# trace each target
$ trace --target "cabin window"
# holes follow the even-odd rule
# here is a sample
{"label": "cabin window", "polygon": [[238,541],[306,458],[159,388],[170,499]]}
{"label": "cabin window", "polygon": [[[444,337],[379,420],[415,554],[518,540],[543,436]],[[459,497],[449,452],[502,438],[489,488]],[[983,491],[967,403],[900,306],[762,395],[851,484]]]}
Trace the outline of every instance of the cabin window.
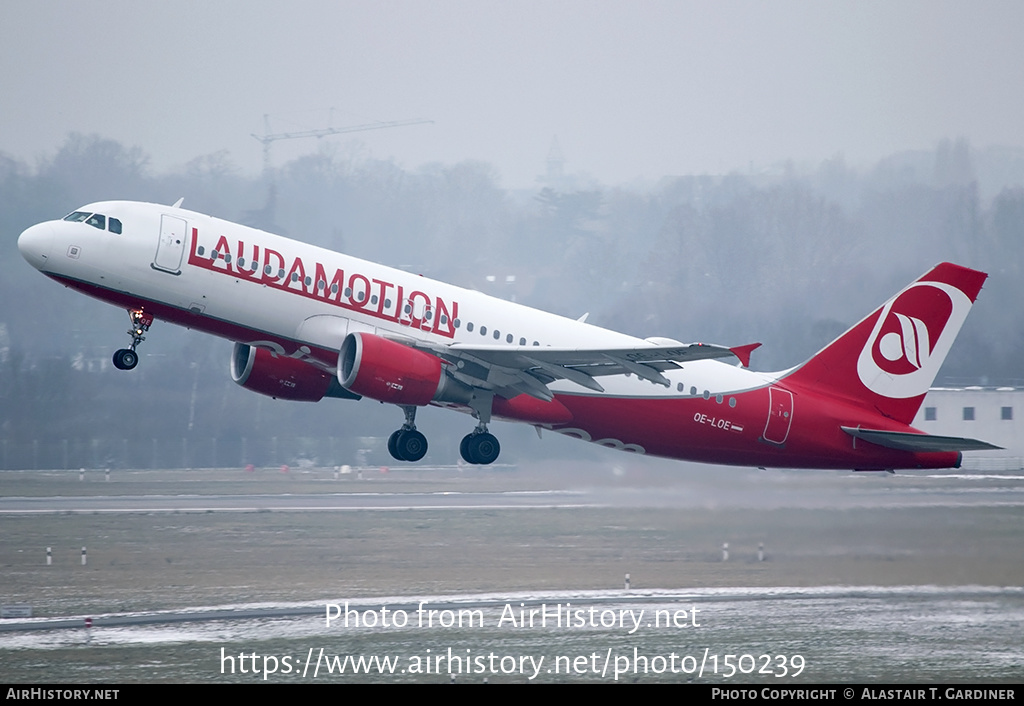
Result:
{"label": "cabin window", "polygon": [[525,338],[520,338],[519,343],[520,346],[526,346],[527,344],[527,342]]}
{"label": "cabin window", "polygon": [[120,220],[115,218],[111,217],[108,222],[108,230],[115,234],[122,234],[122,224]]}
{"label": "cabin window", "polygon": [[480,334],[483,335],[481,336],[486,335],[487,329],[487,327],[485,326],[481,326],[480,329]]}
{"label": "cabin window", "polygon": [[467,323],[466,329],[468,332],[472,332],[474,328],[474,324],[472,322],[468,322],[470,323]]}
{"label": "cabin window", "polygon": [[500,337],[500,331],[498,330],[494,330],[493,334],[493,338],[497,341]]}
{"label": "cabin window", "polygon": [[512,334],[508,334],[506,337],[506,342],[510,344],[513,342],[513,338]]}

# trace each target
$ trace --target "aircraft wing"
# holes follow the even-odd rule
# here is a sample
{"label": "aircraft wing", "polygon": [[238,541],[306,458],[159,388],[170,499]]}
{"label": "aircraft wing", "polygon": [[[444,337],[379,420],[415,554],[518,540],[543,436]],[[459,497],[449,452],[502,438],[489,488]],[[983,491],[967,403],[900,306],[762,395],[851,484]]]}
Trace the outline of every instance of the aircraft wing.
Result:
{"label": "aircraft wing", "polygon": [[671,385],[661,371],[680,368],[680,363],[709,359],[737,357],[744,366],[749,364],[750,352],[761,344],[751,344],[734,348],[700,343],[660,345],[652,344],[629,347],[599,348],[558,348],[548,347],[453,344],[436,344],[402,338],[401,342],[436,355],[449,363],[449,373],[471,386],[491,389],[507,399],[521,392],[546,401],[554,397],[546,385],[558,379],[566,379],[597,392],[603,392],[605,388],[594,378],[629,373],[658,384]]}
{"label": "aircraft wing", "polygon": [[856,439],[861,439],[888,448],[907,451],[920,452],[938,452],[980,450],[991,450],[1003,448],[979,440],[967,438],[933,435],[918,433],[874,430],[841,426],[842,430]]}

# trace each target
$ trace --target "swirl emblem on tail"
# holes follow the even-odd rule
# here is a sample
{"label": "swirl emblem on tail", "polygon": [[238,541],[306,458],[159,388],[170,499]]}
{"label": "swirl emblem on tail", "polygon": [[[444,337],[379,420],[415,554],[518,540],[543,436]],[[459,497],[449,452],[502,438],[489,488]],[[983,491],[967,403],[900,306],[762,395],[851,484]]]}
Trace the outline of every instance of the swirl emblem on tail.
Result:
{"label": "swirl emblem on tail", "polygon": [[858,360],[857,371],[861,381],[869,390],[889,398],[902,399],[924,394],[930,386],[971,307],[971,299],[955,286],[942,282],[920,280],[905,289],[882,308]]}

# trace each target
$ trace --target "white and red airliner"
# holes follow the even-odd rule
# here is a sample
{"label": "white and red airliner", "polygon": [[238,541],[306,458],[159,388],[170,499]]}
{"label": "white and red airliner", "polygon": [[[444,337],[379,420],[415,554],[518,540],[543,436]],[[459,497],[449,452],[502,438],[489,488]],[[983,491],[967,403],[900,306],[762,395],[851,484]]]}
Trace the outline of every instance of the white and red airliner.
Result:
{"label": "white and red airliner", "polygon": [[63,218],[30,227],[19,236],[18,247],[30,265],[62,284],[129,311],[131,345],[114,353],[114,366],[128,370],[138,363],[137,347],[156,318],[235,341],[230,367],[233,380],[247,389],[277,398],[308,401],[368,397],[403,409],[406,422],[389,437],[388,449],[397,460],[419,461],[427,451],[427,440],[414,424],[418,408],[431,405],[460,409],[476,417],[476,428],[462,440],[460,454],[469,463],[490,464],[499,456],[499,442],[487,429],[492,419],[513,420],[628,452],[722,464],[770,467],[876,470],[959,467],[962,450],[997,448],[977,440],[927,435],[909,426],[987,276],[949,262],[935,266],[801,366],[772,374],[747,370],[754,343],[733,348],[659,338],[640,339],[180,208],[148,203],[109,201],[86,205]]}

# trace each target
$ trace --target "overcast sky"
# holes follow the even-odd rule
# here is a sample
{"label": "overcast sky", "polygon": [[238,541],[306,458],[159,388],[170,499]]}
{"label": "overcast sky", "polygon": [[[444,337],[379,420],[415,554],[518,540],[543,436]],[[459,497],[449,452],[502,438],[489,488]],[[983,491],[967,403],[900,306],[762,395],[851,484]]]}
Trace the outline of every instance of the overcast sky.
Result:
{"label": "overcast sky", "polygon": [[[363,152],[413,168],[430,161],[486,160],[496,167],[506,187],[530,186],[542,170],[553,137],[557,135],[568,170],[614,184],[671,174],[744,170],[787,159],[812,164],[841,152],[851,164],[865,164],[896,150],[930,148],[941,138],[967,137],[975,147],[1024,144],[1024,3],[921,0],[870,2],[766,2],[450,1],[374,2],[247,0],[235,2],[49,2],[5,0],[0,4],[0,152],[30,161],[53,152],[70,131],[97,133],[144,149],[158,172],[179,166],[194,157],[226,148],[243,171],[257,173],[263,152],[250,133],[263,133],[267,113],[272,133],[414,118],[432,119],[434,124],[358,133]],[[315,139],[275,142],[274,163],[317,148]],[[356,149],[351,136],[336,136],[327,141],[341,152]]]}

